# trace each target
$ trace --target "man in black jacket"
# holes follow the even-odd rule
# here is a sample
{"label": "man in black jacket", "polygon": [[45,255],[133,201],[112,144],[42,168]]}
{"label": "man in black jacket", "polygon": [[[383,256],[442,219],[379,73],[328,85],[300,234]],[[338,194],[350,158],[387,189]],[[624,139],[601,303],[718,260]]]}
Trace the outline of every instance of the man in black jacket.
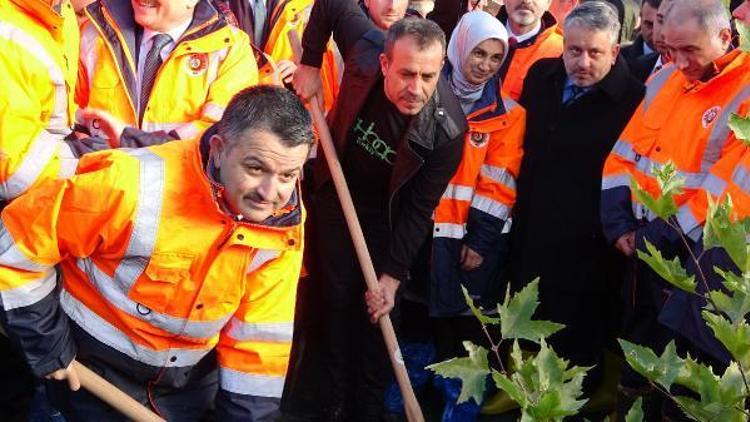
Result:
{"label": "man in black jacket", "polygon": [[608,333],[606,323],[609,309],[614,309],[620,300],[613,287],[618,277],[617,254],[604,238],[599,221],[600,186],[603,162],[644,95],[644,86],[631,76],[623,60],[617,58],[619,26],[615,10],[600,2],[584,2],[567,16],[564,28],[564,50],[562,58],[542,59],[532,67],[526,79],[520,102],[527,111],[526,133],[511,234],[511,282],[516,290],[540,276],[540,317],[565,324],[566,328],[549,339],[556,351],[576,365],[596,366],[586,380],[584,389],[590,394],[600,379],[600,360]]}
{"label": "man in black jacket", "polygon": [[[391,25],[387,35],[359,15],[354,25],[346,23],[346,0],[320,0],[315,3],[308,28],[317,28],[304,34],[302,64],[315,65],[323,46],[314,43],[329,37],[312,37],[333,28],[335,41],[344,40],[345,69],[339,97],[329,117],[329,125],[379,279],[379,288],[368,293],[367,306],[371,320],[375,321],[394,307],[397,288],[406,280],[419,249],[430,234],[432,226],[431,215],[460,160],[466,124],[462,111],[447,82],[439,76],[446,47],[443,31],[432,21],[409,17]],[[321,157],[317,163],[313,178],[316,187],[311,212],[312,228],[315,234],[311,249],[317,258],[315,267],[328,301],[328,331],[331,335],[329,366],[335,402],[329,420],[379,420],[383,413],[383,393],[391,372],[381,334],[375,325],[369,324],[363,300],[365,286],[328,168]]]}

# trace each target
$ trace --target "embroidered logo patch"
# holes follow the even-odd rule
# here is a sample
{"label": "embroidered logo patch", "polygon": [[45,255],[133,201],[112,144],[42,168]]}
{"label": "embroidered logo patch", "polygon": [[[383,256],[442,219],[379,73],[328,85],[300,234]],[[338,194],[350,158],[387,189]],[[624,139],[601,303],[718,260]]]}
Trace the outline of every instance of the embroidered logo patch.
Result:
{"label": "embroidered logo patch", "polygon": [[719,106],[714,106],[705,111],[702,117],[702,126],[707,129],[716,119],[720,113],[721,107]]}
{"label": "embroidered logo patch", "polygon": [[208,59],[207,54],[203,53],[196,53],[191,55],[187,58],[186,65],[186,69],[189,74],[193,76],[198,76],[204,73],[207,69],[208,63]]}
{"label": "embroidered logo patch", "polygon": [[475,147],[479,148],[484,147],[488,143],[489,139],[489,133],[470,132],[469,136],[469,140],[471,144]]}

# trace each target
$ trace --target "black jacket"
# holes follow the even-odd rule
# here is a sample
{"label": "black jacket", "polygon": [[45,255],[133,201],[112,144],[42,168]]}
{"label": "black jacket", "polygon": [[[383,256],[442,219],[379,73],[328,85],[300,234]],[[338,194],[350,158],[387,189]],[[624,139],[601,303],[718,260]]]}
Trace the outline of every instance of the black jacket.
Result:
{"label": "black jacket", "polygon": [[[511,235],[511,263],[512,279],[516,287],[524,285],[537,276],[541,277],[540,292],[544,309],[557,306],[560,313],[569,314],[579,312],[571,303],[562,303],[561,295],[595,297],[595,291],[605,285],[608,255],[612,250],[604,239],[599,218],[599,207],[603,164],[611,149],[644,95],[645,87],[630,75],[627,66],[621,58],[605,78],[572,104],[562,105],[562,96],[567,76],[561,58],[541,59],[532,66],[525,81],[520,103],[527,111],[526,134],[524,140],[524,154],[517,185],[517,200],[514,207]],[[560,314],[552,312],[553,316],[560,320]]]}
{"label": "black jacket", "polygon": [[[467,129],[465,116],[447,81],[441,78],[435,93],[419,114],[412,118],[403,139],[399,144],[390,183],[388,204],[383,204],[388,210],[391,233],[388,257],[383,267],[384,272],[400,280],[405,280],[419,250],[432,228],[431,215],[460,161],[463,145],[463,137]],[[315,26],[330,24],[336,40],[343,39],[345,43],[339,44],[345,60],[345,69],[337,102],[327,118],[339,158],[344,156],[353,122],[362,109],[369,94],[382,78],[378,56],[383,52],[385,34],[374,27],[361,9],[353,9],[342,0],[317,0],[314,6],[309,24],[303,38],[303,45],[310,64],[315,65],[316,52],[322,51],[321,40],[327,40],[330,29]],[[317,163],[314,175],[315,184],[318,189],[331,178],[325,160],[320,159]],[[353,24],[342,18],[354,15]],[[371,29],[362,33],[363,24]],[[316,20],[315,16],[325,16],[325,19]]]}
{"label": "black jacket", "polygon": [[659,53],[651,53],[636,58],[632,63],[628,63],[632,75],[637,79],[644,83],[650,77],[659,58]]}
{"label": "black jacket", "polygon": [[640,33],[633,42],[628,45],[622,45],[620,52],[620,56],[626,61],[628,65],[632,64],[637,59],[645,54],[644,48],[645,40]]}

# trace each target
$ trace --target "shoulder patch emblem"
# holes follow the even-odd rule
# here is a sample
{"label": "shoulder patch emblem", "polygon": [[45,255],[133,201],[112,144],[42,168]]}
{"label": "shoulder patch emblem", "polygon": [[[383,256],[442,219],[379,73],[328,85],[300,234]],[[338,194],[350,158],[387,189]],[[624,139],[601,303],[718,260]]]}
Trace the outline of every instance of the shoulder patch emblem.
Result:
{"label": "shoulder patch emblem", "polygon": [[469,134],[469,140],[471,144],[475,147],[480,148],[486,146],[489,140],[489,133],[471,132]]}
{"label": "shoulder patch emblem", "polygon": [[717,118],[721,110],[721,106],[713,106],[704,112],[702,119],[702,126],[707,129]]}
{"label": "shoulder patch emblem", "polygon": [[208,64],[208,58],[207,54],[203,53],[196,53],[189,55],[186,61],[186,71],[192,76],[198,76],[202,74],[207,70]]}

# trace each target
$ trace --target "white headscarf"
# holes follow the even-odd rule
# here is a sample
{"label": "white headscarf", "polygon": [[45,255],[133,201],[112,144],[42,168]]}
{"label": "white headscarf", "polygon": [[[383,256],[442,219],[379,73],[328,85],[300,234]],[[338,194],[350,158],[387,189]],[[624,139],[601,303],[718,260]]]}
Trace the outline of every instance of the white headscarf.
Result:
{"label": "white headscarf", "polygon": [[484,11],[472,11],[463,15],[452,33],[447,49],[447,55],[452,67],[451,80],[454,92],[460,100],[464,112],[468,112],[474,103],[481,98],[485,83],[478,85],[473,84],[467,81],[462,72],[462,67],[474,48],[482,42],[488,39],[497,39],[501,41],[504,47],[503,62],[508,55],[508,37],[507,32],[502,23],[495,17]]}

